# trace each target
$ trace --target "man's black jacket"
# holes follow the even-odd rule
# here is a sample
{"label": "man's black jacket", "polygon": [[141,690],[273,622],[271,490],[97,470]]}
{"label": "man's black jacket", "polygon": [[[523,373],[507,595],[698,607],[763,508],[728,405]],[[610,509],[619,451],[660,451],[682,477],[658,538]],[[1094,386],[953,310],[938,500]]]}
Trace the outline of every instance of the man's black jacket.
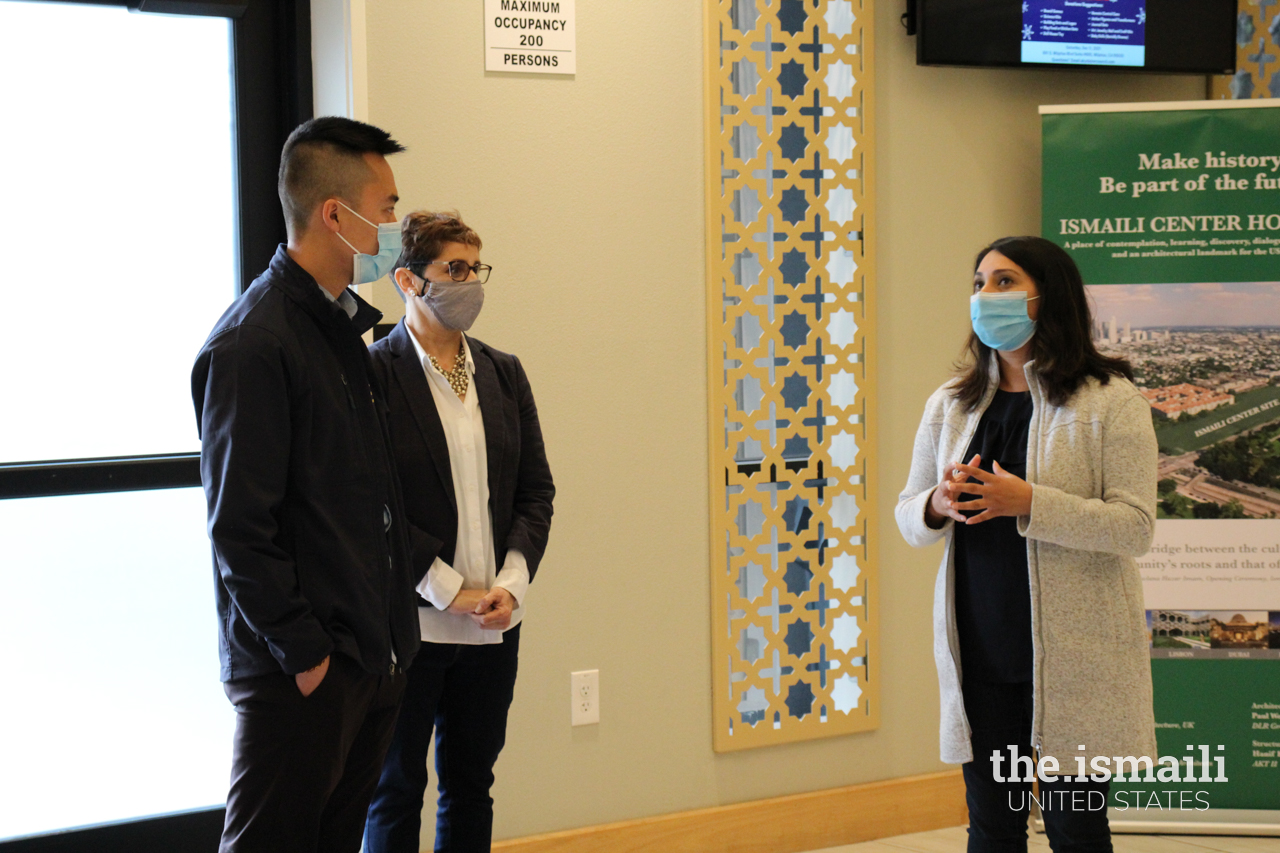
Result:
{"label": "man's black jacket", "polygon": [[279,247],[267,271],[222,315],[195,361],[192,377],[193,399],[202,440],[201,473],[208,504],[208,527],[213,546],[223,681],[283,671],[291,675],[312,668],[335,650],[355,659],[369,672],[389,672],[394,660],[407,667],[420,642],[404,515],[387,437],[385,402],[361,337],[382,315],[359,298],[354,319],[325,296],[314,279]]}

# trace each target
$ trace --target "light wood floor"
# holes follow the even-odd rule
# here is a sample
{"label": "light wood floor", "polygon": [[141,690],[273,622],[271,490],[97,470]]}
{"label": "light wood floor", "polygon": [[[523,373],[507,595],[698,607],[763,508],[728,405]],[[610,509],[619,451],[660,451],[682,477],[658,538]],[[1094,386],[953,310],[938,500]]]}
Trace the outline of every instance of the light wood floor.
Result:
{"label": "light wood floor", "polygon": [[[1115,834],[1112,838],[1115,853],[1280,853],[1280,838],[1253,837],[1148,835]],[[964,826],[886,838],[857,844],[828,848],[810,853],[965,853],[967,842],[967,830]],[[1029,832],[1028,853],[1049,853],[1049,845],[1045,835]]]}

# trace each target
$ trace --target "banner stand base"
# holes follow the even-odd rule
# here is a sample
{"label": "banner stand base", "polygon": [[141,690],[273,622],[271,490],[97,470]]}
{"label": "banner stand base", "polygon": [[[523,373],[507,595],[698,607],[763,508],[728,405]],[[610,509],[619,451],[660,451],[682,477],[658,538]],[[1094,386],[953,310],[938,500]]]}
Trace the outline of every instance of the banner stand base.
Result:
{"label": "banner stand base", "polygon": [[[1131,809],[1119,810],[1111,808],[1107,811],[1112,834],[1209,835],[1240,836],[1280,836],[1280,810],[1244,809],[1227,809],[1187,810]],[[1045,833],[1044,823],[1038,813],[1033,817],[1032,824],[1036,832]]]}

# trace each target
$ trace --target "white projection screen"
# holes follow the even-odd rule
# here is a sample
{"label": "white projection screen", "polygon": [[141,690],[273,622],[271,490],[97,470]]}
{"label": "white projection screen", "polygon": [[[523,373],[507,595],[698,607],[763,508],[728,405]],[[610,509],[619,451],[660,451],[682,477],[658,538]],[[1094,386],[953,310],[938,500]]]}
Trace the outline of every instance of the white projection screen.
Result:
{"label": "white projection screen", "polygon": [[[5,311],[0,313],[0,463],[193,452],[199,445],[189,391],[189,367],[212,325],[235,296],[236,232],[231,28],[224,18],[134,14],[121,7],[0,0],[0,80],[0,111],[6,124],[0,140],[1,225]],[[6,687],[0,714],[0,839],[219,805],[226,797],[234,714],[219,685],[212,574],[202,492],[186,488],[0,500],[0,667]]]}

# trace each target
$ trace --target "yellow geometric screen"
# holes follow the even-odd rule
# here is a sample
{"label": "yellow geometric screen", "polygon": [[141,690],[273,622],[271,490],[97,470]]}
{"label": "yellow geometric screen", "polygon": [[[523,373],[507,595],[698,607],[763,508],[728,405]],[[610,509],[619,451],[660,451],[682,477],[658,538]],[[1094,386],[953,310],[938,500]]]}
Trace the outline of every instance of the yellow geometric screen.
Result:
{"label": "yellow geometric screen", "polygon": [[1280,98],[1280,42],[1280,0],[1238,0],[1236,43],[1237,47],[1237,71],[1235,75],[1216,75],[1211,78],[1211,99]]}
{"label": "yellow geometric screen", "polygon": [[873,265],[872,132],[869,113],[872,89],[871,0],[708,0],[706,31],[707,110],[709,393],[711,431],[714,747],[726,751],[862,731],[879,723],[876,621],[875,511],[871,502],[875,435],[871,430]]}

